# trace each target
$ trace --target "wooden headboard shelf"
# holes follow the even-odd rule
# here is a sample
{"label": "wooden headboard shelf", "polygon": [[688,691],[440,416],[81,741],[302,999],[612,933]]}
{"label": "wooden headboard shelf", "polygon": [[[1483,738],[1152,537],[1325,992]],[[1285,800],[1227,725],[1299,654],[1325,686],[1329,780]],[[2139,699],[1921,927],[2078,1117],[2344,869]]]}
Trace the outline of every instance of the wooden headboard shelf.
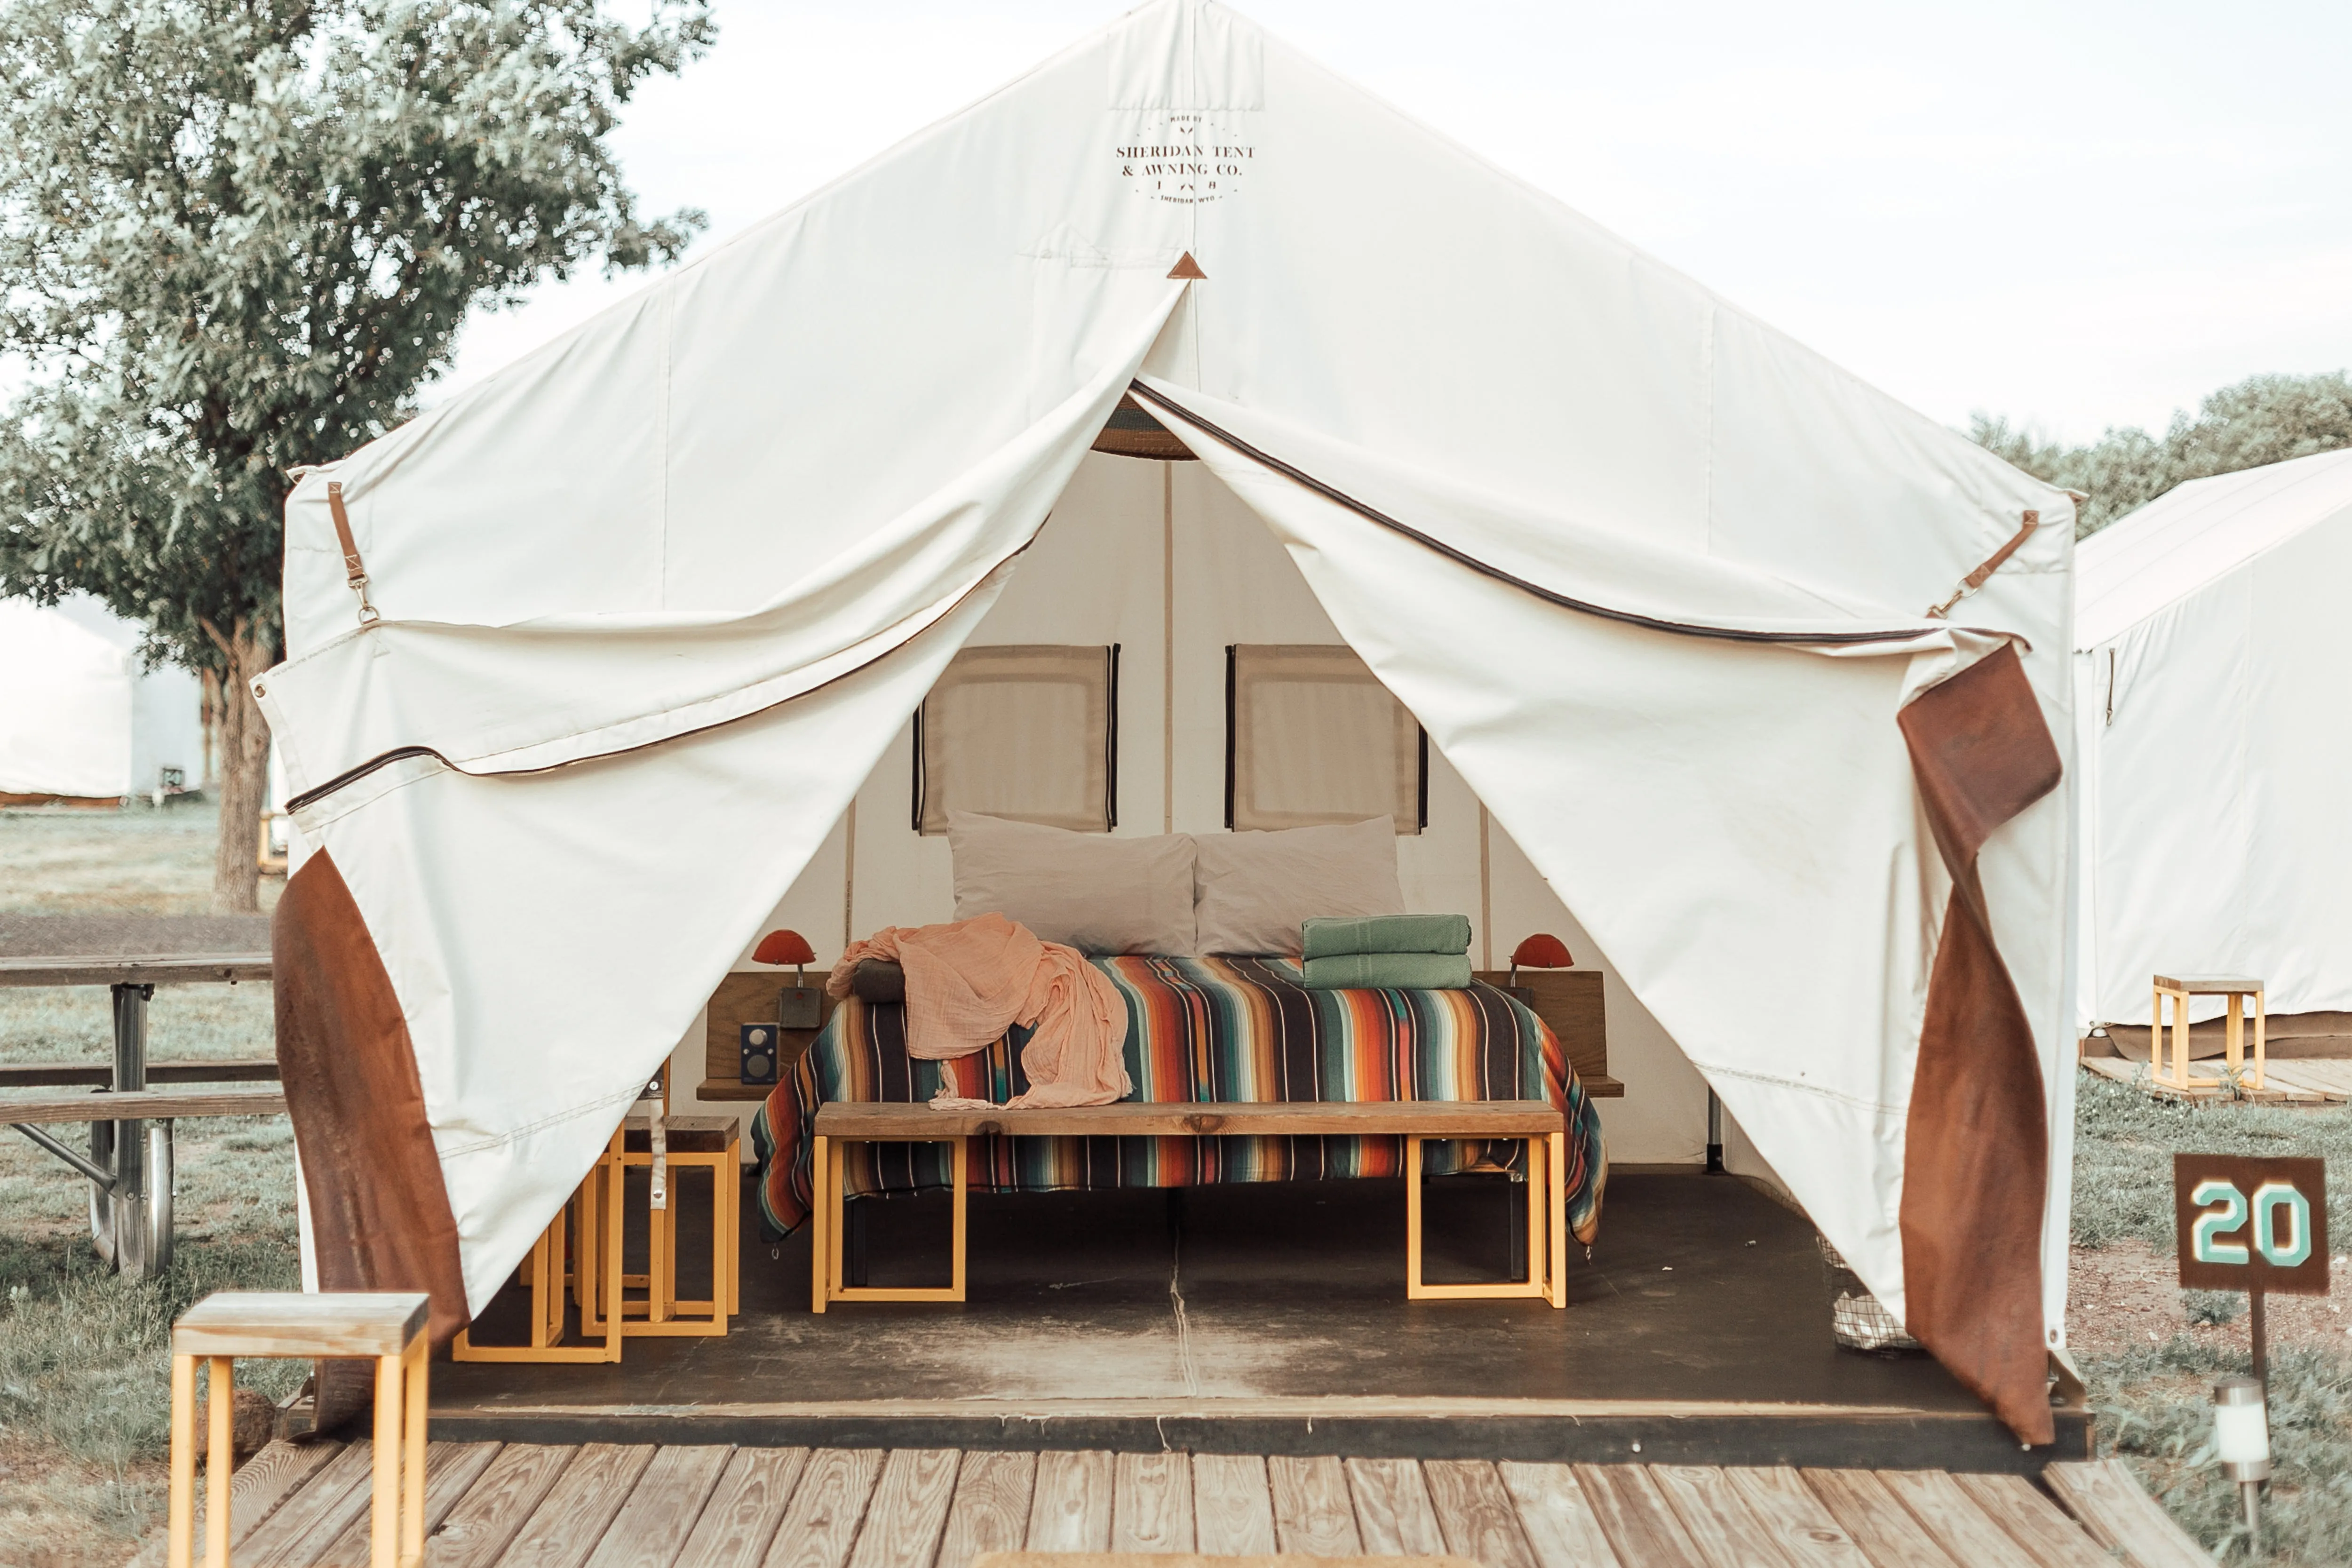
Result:
{"label": "wooden headboard shelf", "polygon": [[[1616,1098],[1623,1096],[1623,1085],[1609,1076],[1602,973],[1599,970],[1573,969],[1541,970],[1522,968],[1517,972],[1517,985],[1520,997],[1551,1028],[1590,1097]],[[1508,971],[1477,972],[1476,979],[1507,990]]]}
{"label": "wooden headboard shelf", "polygon": [[[731,973],[723,978],[708,1005],[706,1029],[706,1077],[698,1089],[698,1099],[707,1101],[763,1101],[773,1086],[741,1082],[739,1026],[775,1020],[779,993],[792,983],[790,970],[770,970]],[[820,1030],[814,1029],[780,1030],[779,1078],[786,1077]],[[830,1017],[836,1003],[828,995],[823,1000],[820,1023]],[[822,987],[824,971],[813,969],[807,975],[811,986]]]}

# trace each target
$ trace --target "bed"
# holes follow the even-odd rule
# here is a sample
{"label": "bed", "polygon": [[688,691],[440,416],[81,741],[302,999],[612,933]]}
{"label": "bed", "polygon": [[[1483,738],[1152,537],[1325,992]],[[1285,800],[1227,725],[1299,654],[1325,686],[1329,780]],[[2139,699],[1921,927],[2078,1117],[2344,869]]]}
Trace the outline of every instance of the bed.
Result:
{"label": "bed", "polygon": [[[1303,985],[1297,964],[1280,957],[1156,957],[1123,955],[1090,959],[1118,986],[1129,1007],[1126,1060],[1136,1100],[1152,1102],[1544,1100],[1566,1115],[1568,1215],[1571,1234],[1588,1245],[1597,1233],[1607,1164],[1598,1116],[1549,1028],[1517,998],[1481,982],[1461,990],[1317,990]],[[984,1051],[946,1062],[919,1061],[907,1055],[903,1005],[847,997],[752,1120],[761,1221],[772,1238],[804,1224],[812,1204],[811,1128],[818,1106],[832,1100],[915,1103],[930,1100],[945,1076],[960,1095],[1002,1104],[1028,1087],[1019,1067],[1019,1028]],[[970,1180],[974,1190],[1004,1193],[1398,1176],[1404,1168],[1400,1139],[1317,1135],[1289,1138],[997,1138],[974,1145]],[[878,1144],[848,1149],[845,1191],[854,1196],[910,1194],[950,1186],[949,1151],[941,1144]],[[1431,1173],[1515,1170],[1526,1155],[1517,1142],[1430,1142],[1424,1168]]]}

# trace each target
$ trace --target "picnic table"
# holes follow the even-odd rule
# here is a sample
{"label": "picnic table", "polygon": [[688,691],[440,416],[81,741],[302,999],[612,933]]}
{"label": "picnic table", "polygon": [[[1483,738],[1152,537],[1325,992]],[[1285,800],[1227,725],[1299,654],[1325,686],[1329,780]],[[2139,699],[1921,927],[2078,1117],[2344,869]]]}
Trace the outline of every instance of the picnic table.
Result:
{"label": "picnic table", "polygon": [[[271,973],[268,917],[170,917],[0,916],[0,987],[107,985],[112,996],[113,1050],[111,1062],[0,1065],[0,1089],[83,1087],[96,1091],[54,1099],[0,1099],[0,1119],[90,1180],[92,1238],[101,1257],[125,1277],[141,1278],[168,1267],[173,1254],[173,1123],[184,1115],[283,1114],[285,1099],[275,1087],[187,1093],[161,1092],[150,1084],[268,1082],[278,1077],[275,1060],[149,1062],[148,1006],[157,985],[268,981]],[[89,1121],[90,1151],[87,1158],[46,1130],[49,1125]]]}

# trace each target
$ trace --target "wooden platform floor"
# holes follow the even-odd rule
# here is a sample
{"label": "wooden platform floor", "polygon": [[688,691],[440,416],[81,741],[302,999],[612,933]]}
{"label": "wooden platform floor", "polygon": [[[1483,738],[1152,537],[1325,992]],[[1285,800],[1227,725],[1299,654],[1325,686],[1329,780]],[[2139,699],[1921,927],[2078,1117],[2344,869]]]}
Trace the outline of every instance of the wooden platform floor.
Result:
{"label": "wooden platform floor", "polygon": [[[1402,1183],[1365,1181],[1193,1188],[1176,1205],[1154,1190],[973,1196],[968,1303],[861,1303],[810,1314],[806,1233],[772,1247],[756,1237],[747,1193],[740,1316],[726,1338],[631,1339],[621,1364],[436,1364],[431,1436],[450,1441],[700,1443],[806,1447],[1151,1449],[1300,1455],[1338,1452],[1609,1464],[1637,1451],[1652,1463],[1748,1466],[1881,1466],[2039,1475],[2044,1463],[2091,1457],[2088,1411],[2060,1409],[2058,1447],[2027,1453],[1949,1373],[1924,1356],[1881,1358],[1838,1350],[1830,1334],[1830,1294],[1811,1226],[1732,1177],[1616,1172],[1592,1258],[1571,1258],[1566,1310],[1534,1300],[1406,1300]],[[1506,1278],[1504,1185],[1431,1183],[1432,1278]],[[935,1196],[870,1204],[874,1284],[932,1284],[945,1272],[946,1199]],[[707,1190],[689,1171],[683,1186],[681,1258],[706,1257]],[[523,1293],[508,1289],[477,1327],[481,1343],[521,1338]]]}
{"label": "wooden platform floor", "polygon": [[[2053,1483],[2079,1518],[2023,1477],[1888,1471],[1132,1453],[434,1443],[428,1455],[428,1564],[449,1568],[966,1568],[986,1551],[1382,1556],[1452,1553],[1494,1568],[2184,1568],[2209,1561],[2121,1471],[2103,1463],[2053,1467]],[[370,1446],[362,1444],[271,1445],[238,1473],[234,1510],[235,1561],[246,1568],[363,1568]]]}
{"label": "wooden platform floor", "polygon": [[2223,1079],[2223,1062],[2217,1058],[2190,1060],[2190,1088],[2185,1089],[2156,1080],[2148,1063],[2120,1057],[2084,1058],[2084,1068],[2116,1081],[2137,1087],[2158,1098],[2174,1100],[2200,1101],[2242,1099],[2255,1103],[2313,1107],[2352,1102],[2352,1060],[2315,1058],[2272,1058],[2265,1063],[2263,1089],[2233,1093]]}

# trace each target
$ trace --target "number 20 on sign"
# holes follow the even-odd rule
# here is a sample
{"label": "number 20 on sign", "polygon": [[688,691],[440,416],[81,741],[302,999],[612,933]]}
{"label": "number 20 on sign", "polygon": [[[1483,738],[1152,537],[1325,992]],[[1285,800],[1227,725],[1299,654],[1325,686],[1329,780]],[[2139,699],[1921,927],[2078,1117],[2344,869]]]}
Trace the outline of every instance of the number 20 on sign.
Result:
{"label": "number 20 on sign", "polygon": [[2324,1161],[2309,1158],[2267,1158],[2179,1153],[2175,1155],[2176,1220],[2181,1285],[2194,1289],[2324,1294],[2329,1289]]}

